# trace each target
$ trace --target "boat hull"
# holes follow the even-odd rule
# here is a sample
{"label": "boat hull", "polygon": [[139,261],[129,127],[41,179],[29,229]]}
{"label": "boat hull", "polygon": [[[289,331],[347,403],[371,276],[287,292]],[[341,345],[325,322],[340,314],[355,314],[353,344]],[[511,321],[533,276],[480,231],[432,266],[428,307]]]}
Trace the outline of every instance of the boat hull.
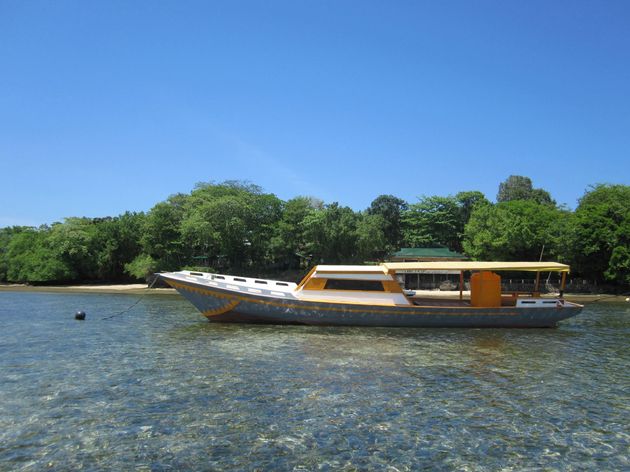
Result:
{"label": "boat hull", "polygon": [[304,325],[394,327],[457,327],[480,328],[531,328],[554,327],[560,321],[576,315],[581,311],[582,305],[567,303],[558,307],[538,307],[534,308],[518,307],[481,308],[466,306],[378,306],[349,303],[334,303],[303,300],[294,297],[278,298],[233,292],[223,288],[209,287],[204,284],[170,277],[166,275],[161,276],[212,322],[238,323],[297,324]]}

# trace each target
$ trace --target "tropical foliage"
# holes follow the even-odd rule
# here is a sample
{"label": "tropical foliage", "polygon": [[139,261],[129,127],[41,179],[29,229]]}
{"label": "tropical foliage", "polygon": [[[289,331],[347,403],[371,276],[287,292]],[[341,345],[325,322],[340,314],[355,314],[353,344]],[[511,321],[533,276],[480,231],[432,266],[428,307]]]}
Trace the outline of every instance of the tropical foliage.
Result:
{"label": "tropical foliage", "polygon": [[558,260],[572,264],[575,273],[620,284],[630,284],[630,185],[598,185],[588,189],[574,212],[557,206],[546,190],[534,188],[530,179],[522,176],[511,176],[500,184],[496,203],[491,202],[479,191],[465,191],[452,196],[423,196],[411,204],[393,195],[378,195],[365,211],[357,211],[336,202],[327,204],[313,197],[301,196],[285,201],[247,182],[200,183],[188,194],[176,194],[157,204],[146,213],[129,213],[109,218],[71,218],[49,226],[0,228],[0,282],[53,283],[75,281],[124,281],[144,278],[157,271],[190,268],[249,274],[304,270],[315,263],[359,263],[382,260],[400,247],[444,246],[480,260],[539,260]]}
{"label": "tropical foliage", "polygon": [[573,216],[573,223],[571,227],[571,251],[576,270],[580,272],[601,274],[607,279],[622,283],[630,283],[630,186],[616,185],[595,185],[580,200],[577,208]]}

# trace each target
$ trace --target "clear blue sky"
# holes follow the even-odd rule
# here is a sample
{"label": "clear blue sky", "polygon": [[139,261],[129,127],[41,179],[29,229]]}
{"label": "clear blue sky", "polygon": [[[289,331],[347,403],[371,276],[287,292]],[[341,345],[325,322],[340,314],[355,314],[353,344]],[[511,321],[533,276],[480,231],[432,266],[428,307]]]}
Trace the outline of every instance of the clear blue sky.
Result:
{"label": "clear blue sky", "polygon": [[391,193],[414,203],[419,195],[447,195],[463,190],[480,190],[494,200],[499,183],[511,174],[527,175],[559,201],[573,207],[588,185],[601,182],[630,184],[630,2],[626,1],[251,1],[52,1],[0,0],[0,225],[51,223],[68,216],[113,216],[128,210],[146,210],[172,193],[189,192],[197,181],[249,180],[284,199],[306,194],[364,210],[378,194]]}

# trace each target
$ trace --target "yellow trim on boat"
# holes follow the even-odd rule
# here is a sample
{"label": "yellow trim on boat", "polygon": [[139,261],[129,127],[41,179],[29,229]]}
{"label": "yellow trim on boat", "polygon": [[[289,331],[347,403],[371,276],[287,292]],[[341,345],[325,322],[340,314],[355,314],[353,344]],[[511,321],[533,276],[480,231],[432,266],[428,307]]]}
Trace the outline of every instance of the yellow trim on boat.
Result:
{"label": "yellow trim on boat", "polygon": [[300,289],[311,277],[315,271],[316,270],[316,266],[315,266],[311,268],[311,269],[306,275],[300,282],[296,287],[295,291],[296,290]]}
{"label": "yellow trim on boat", "polygon": [[401,286],[397,281],[393,280],[389,281],[385,280],[382,283],[383,287],[387,293],[404,293]]}
{"label": "yellow trim on boat", "polygon": [[207,310],[202,312],[203,316],[210,317],[220,315],[232,310],[234,308],[240,303],[240,300],[232,300],[232,301],[221,307],[211,310]]}
{"label": "yellow trim on boat", "polygon": [[316,278],[312,278],[306,282],[303,287],[303,290],[323,290],[326,284],[327,280],[328,279]]}
{"label": "yellow trim on boat", "polygon": [[[319,305],[312,308],[323,311],[339,311],[355,313],[368,313],[394,315],[440,315],[469,316],[476,311],[482,311],[488,309],[483,307],[466,307],[467,312],[450,312],[444,313],[413,311],[414,309],[431,308],[436,308],[434,307],[409,305],[396,305],[409,312],[380,310],[372,310],[361,308],[340,308]],[[305,309],[303,308],[310,308],[288,302],[283,303],[278,301],[266,300],[234,294],[227,294],[222,292],[218,292],[214,289],[197,287],[167,278],[168,283],[175,288],[179,288],[190,291],[202,294],[208,294],[220,298],[235,299],[246,302],[286,308]],[[332,304],[345,304],[357,306],[357,303],[340,301],[327,301],[305,300],[302,302]],[[488,314],[487,316],[515,316],[520,314],[514,311],[507,311]],[[384,307],[391,307],[391,305],[381,305]],[[450,309],[455,307],[444,307]]]}

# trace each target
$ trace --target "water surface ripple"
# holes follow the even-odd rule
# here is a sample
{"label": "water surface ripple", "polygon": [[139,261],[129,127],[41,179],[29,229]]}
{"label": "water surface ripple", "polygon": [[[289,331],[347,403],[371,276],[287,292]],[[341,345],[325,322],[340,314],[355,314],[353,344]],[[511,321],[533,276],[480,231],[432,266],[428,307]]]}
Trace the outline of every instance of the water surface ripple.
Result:
{"label": "water surface ripple", "polygon": [[[402,470],[537,470],[630,470],[630,379],[629,374],[630,304],[592,304],[579,317],[563,322],[558,329],[518,330],[337,328],[208,324],[183,298],[167,295],[151,295],[124,316],[108,320],[100,319],[134,303],[134,295],[1,292],[0,297],[0,470],[130,470]],[[89,313],[85,322],[72,319],[77,308]]]}

